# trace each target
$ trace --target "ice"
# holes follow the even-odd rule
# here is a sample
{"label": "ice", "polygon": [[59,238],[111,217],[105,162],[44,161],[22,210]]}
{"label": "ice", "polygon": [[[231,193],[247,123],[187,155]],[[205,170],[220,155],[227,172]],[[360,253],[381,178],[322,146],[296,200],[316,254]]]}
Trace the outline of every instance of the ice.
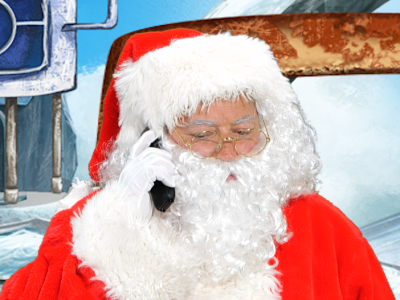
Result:
{"label": "ice", "polygon": [[[7,232],[6,234],[0,234],[0,280],[5,280],[19,269],[35,259],[38,250],[43,238],[46,229],[51,219],[55,213],[57,201],[45,204],[16,207],[13,205],[0,206],[0,232]],[[26,228],[18,229],[20,223],[25,224]],[[23,205],[27,205],[31,194]],[[17,229],[11,232],[6,231],[14,229]]]}
{"label": "ice", "polygon": [[[36,205],[21,207],[13,207],[13,205],[8,205],[5,207],[0,207],[0,226],[12,223],[26,221],[34,219],[38,219],[51,220],[51,219],[55,213],[56,209],[57,202],[51,202],[51,203],[40,205]],[[29,201],[29,198],[25,201]]]}
{"label": "ice", "polygon": [[29,230],[23,229],[8,235],[0,235],[0,280],[4,280],[8,279],[10,275],[14,273],[19,269],[35,259],[37,255],[39,247],[43,239],[44,232],[37,230]]}
{"label": "ice", "polygon": [[400,270],[386,266],[382,266],[385,273],[386,277],[393,292],[397,300],[400,300]]}

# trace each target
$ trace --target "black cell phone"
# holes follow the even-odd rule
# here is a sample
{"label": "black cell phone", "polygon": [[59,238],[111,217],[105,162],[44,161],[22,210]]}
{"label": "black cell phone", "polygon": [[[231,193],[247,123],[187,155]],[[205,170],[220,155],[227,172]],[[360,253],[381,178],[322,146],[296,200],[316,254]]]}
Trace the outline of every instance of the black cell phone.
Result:
{"label": "black cell phone", "polygon": [[[154,183],[154,185],[150,191],[151,196],[155,207],[156,207],[156,209],[162,212],[165,212],[170,206],[174,201],[175,197],[175,188],[169,187],[165,185],[160,181],[156,180]],[[150,145],[150,147],[159,148],[161,148],[161,140],[162,139],[158,138]],[[146,128],[144,132],[145,132],[150,129]]]}

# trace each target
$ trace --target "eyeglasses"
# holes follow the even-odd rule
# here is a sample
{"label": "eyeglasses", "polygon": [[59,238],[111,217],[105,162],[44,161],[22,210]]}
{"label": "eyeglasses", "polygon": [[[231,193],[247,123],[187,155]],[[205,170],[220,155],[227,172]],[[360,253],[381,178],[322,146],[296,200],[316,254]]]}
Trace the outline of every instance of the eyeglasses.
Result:
{"label": "eyeglasses", "polygon": [[201,159],[207,159],[216,156],[221,150],[224,142],[234,142],[234,148],[237,154],[247,157],[253,157],[259,155],[266,147],[270,140],[266,124],[264,118],[262,118],[265,128],[265,132],[258,128],[251,128],[238,132],[238,137],[230,137],[222,138],[216,131],[203,131],[198,133],[191,139],[190,143],[184,140],[177,130],[175,128],[174,130],[182,141],[186,147],[188,147],[192,155]]}

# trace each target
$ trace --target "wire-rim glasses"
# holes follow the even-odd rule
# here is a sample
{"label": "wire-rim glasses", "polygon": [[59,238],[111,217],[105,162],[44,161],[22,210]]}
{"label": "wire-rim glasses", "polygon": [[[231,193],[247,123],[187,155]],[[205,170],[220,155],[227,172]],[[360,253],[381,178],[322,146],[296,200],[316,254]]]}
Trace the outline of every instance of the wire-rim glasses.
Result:
{"label": "wire-rim glasses", "polygon": [[201,159],[208,159],[216,156],[220,152],[223,147],[224,142],[234,142],[234,148],[237,154],[246,157],[254,157],[263,152],[270,140],[268,130],[264,118],[262,118],[266,132],[258,128],[250,128],[240,132],[237,137],[230,137],[222,138],[220,134],[214,131],[210,131],[206,130],[198,133],[188,143],[175,128],[174,130],[182,141],[186,147],[188,147],[192,155]]}

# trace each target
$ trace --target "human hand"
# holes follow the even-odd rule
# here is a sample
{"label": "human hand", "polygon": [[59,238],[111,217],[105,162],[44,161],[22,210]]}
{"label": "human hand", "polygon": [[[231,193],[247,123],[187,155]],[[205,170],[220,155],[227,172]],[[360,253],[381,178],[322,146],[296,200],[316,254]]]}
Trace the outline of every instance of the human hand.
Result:
{"label": "human hand", "polygon": [[150,199],[149,192],[153,186],[156,180],[162,181],[166,186],[175,187],[175,183],[173,179],[173,175],[175,172],[175,167],[171,160],[171,154],[164,150],[156,148],[150,148],[149,145],[157,138],[154,132],[150,130],[143,134],[131,149],[127,162],[119,177],[119,184],[125,187],[130,195],[136,203],[138,213],[144,220],[148,220],[151,218],[152,210],[152,205]]}

